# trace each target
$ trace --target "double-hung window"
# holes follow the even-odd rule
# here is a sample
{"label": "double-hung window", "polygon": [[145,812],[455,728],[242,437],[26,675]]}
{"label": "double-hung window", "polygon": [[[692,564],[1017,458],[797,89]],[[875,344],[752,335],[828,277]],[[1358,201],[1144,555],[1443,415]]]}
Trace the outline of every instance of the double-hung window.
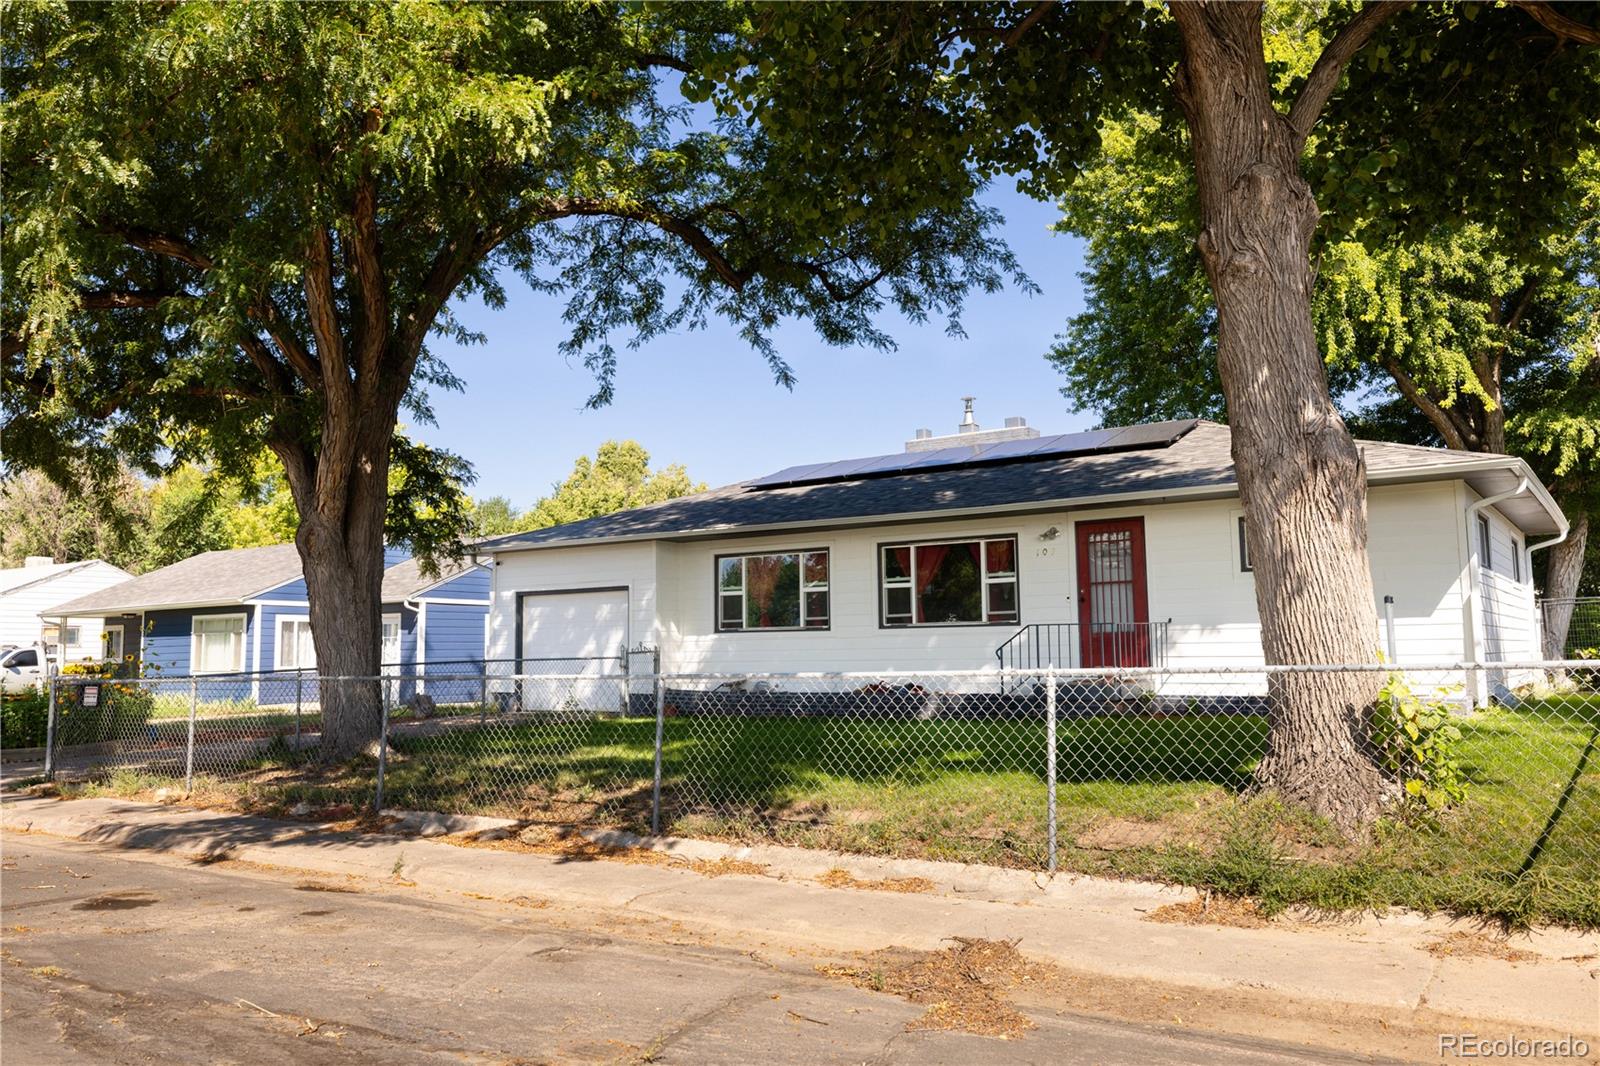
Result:
{"label": "double-hung window", "polygon": [[947,542],[906,543],[881,547],[881,619],[884,626],[975,624],[1017,624],[1018,616],[1017,540],[1014,536]]}
{"label": "double-hung window", "polygon": [[740,631],[774,629],[827,629],[830,623],[830,560],[828,550],[816,549],[788,552],[716,557],[717,593],[716,628],[720,631]]}
{"label": "double-hung window", "polygon": [[196,616],[192,622],[192,639],[191,660],[193,673],[221,673],[243,671],[245,620],[244,615],[224,615],[220,616]]}
{"label": "double-hung window", "polygon": [[276,664],[279,669],[311,669],[316,667],[315,649],[309,619],[302,617],[285,617],[278,620],[276,652]]}

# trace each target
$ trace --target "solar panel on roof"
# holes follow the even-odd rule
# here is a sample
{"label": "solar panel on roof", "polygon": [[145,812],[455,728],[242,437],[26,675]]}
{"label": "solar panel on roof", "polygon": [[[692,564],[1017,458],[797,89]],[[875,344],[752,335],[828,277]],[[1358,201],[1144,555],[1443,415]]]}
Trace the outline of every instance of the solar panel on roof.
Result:
{"label": "solar panel on roof", "polygon": [[1197,420],[1189,419],[1000,442],[990,446],[964,445],[923,452],[901,453],[791,467],[748,483],[751,488],[760,489],[910,473],[1028,460],[1169,446],[1195,426]]}

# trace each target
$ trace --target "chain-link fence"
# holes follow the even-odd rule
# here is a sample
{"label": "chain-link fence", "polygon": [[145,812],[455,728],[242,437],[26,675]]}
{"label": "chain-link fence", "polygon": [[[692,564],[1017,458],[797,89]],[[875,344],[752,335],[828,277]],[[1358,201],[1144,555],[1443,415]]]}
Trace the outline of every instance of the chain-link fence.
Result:
{"label": "chain-link fence", "polygon": [[[1572,662],[1330,667],[734,676],[586,672],[366,679],[218,677],[132,681],[57,680],[51,772],[72,780],[120,770],[186,786],[230,785],[247,790],[259,809],[303,804],[487,814],[558,826],[605,827],[1182,881],[1322,900],[1440,905],[1600,919],[1600,663]],[[1286,693],[1353,690],[1383,693],[1369,741],[1384,780],[1384,819],[1358,839],[1255,786],[1262,758],[1293,735]],[[383,741],[342,760],[321,758],[322,696],[335,684],[360,685],[382,703]]]}
{"label": "chain-link fence", "polygon": [[1546,634],[1560,633],[1565,622],[1565,638],[1560,653],[1563,658],[1600,659],[1600,595],[1562,599],[1544,599],[1540,601],[1543,628]]}

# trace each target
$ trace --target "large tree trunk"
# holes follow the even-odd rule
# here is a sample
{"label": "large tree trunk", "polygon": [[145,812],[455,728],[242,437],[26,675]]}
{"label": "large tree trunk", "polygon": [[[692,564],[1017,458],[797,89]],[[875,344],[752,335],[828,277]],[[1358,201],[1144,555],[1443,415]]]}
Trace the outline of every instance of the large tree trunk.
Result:
{"label": "large tree trunk", "polygon": [[[1375,600],[1366,547],[1366,481],[1362,457],[1332,403],[1310,313],[1313,276],[1308,249],[1320,213],[1299,168],[1300,139],[1273,106],[1261,39],[1258,4],[1174,5],[1185,41],[1177,88],[1192,138],[1201,215],[1198,242],[1217,304],[1219,365],[1232,431],[1232,449],[1247,527],[1264,651],[1268,664],[1329,664],[1375,662],[1378,645]],[[1256,774],[1257,785],[1327,818],[1349,833],[1367,824],[1379,810],[1385,783],[1368,743],[1370,711],[1381,681],[1376,673],[1273,674],[1268,748]]]}
{"label": "large tree trunk", "polygon": [[1545,584],[1544,652],[1547,659],[1564,659],[1574,603],[1580,585],[1586,552],[1590,521],[1588,513],[1580,511],[1573,519],[1567,539],[1551,548]]}
{"label": "large tree trunk", "polygon": [[[324,421],[343,426],[347,417],[358,424],[351,431],[354,448],[324,448],[316,458],[315,474],[297,462],[289,480],[296,493],[301,519],[296,538],[308,591],[309,613],[316,653],[322,721],[320,752],[323,761],[338,761],[370,749],[381,731],[382,693],[379,681],[387,478],[394,418],[376,411],[336,414],[330,409]],[[343,491],[317,494],[318,486],[341,485]],[[347,455],[348,466],[339,470],[334,465]],[[299,500],[300,491],[309,491],[309,501]]]}

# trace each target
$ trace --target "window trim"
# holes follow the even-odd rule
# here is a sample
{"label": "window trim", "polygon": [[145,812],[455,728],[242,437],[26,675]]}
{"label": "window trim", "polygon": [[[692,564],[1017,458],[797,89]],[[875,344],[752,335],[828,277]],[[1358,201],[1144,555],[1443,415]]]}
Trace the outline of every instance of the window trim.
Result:
{"label": "window trim", "polygon": [[[1021,584],[1021,536],[1015,532],[1004,533],[915,539],[898,539],[879,542],[875,547],[877,580],[878,628],[892,630],[989,627],[1022,627],[1023,623]],[[981,619],[970,622],[916,622],[915,549],[918,545],[962,544],[975,542],[982,544],[980,552]],[[1011,578],[1001,580],[1015,585],[1017,602],[1016,617],[1010,620],[988,621],[989,607],[989,585],[994,582],[987,573],[987,544],[992,541],[1007,541],[1013,542],[1015,570]],[[908,547],[913,549],[911,587],[912,597],[912,621],[904,623],[887,623],[887,580],[884,569],[885,548]]]}
{"label": "window trim", "polygon": [[[199,676],[207,675],[214,676],[244,673],[248,650],[249,623],[247,614],[243,612],[235,613],[199,614],[191,614],[191,640],[189,666],[191,674]],[[201,670],[198,666],[198,643],[199,635],[194,626],[197,621],[218,621],[236,619],[241,622],[239,646],[239,665],[235,668],[219,670]]]}
{"label": "window trim", "polygon": [[[404,663],[404,617],[402,612],[381,612],[380,617],[380,668],[393,672],[388,676],[397,676],[404,673],[407,664]],[[396,660],[391,663],[383,662],[383,652],[384,648],[383,629],[392,622],[396,632]]]}
{"label": "window trim", "polygon": [[[833,570],[832,549],[829,545],[797,549],[752,550],[739,552],[714,553],[712,571],[712,632],[716,635],[730,635],[748,633],[830,632],[833,615],[832,606]],[[800,556],[800,626],[725,628],[721,612],[724,595],[720,582],[721,562],[727,559],[744,559],[752,557],[791,555]],[[821,554],[828,557],[828,584],[821,588],[812,587],[811,591],[822,591],[828,594],[829,613],[826,624],[818,626],[806,626],[805,598],[807,590],[804,573],[804,555]],[[744,601],[745,589],[742,583],[739,593],[742,606]]]}
{"label": "window trim", "polygon": [[1253,563],[1249,556],[1248,542],[1246,530],[1246,517],[1240,513],[1236,517],[1238,564],[1239,573],[1253,574],[1254,570]]}
{"label": "window trim", "polygon": [[[276,617],[275,624],[275,634],[273,658],[275,670],[315,670],[315,663],[308,666],[298,663],[298,654],[296,655],[297,663],[293,666],[285,666],[282,662],[282,652],[284,648],[284,631],[286,623],[304,623],[309,631],[310,627],[309,615],[295,615],[281,614]],[[313,646],[313,657],[315,651]]]}
{"label": "window trim", "polygon": [[1487,515],[1480,513],[1477,515],[1478,529],[1478,566],[1485,571],[1493,572],[1492,527]]}
{"label": "window trim", "polygon": [[1520,538],[1513,536],[1511,540],[1512,549],[1511,551],[1513,580],[1520,584],[1524,581],[1523,570],[1523,544]]}
{"label": "window trim", "polygon": [[[104,624],[102,631],[102,651],[104,661],[123,661],[126,648],[126,630],[123,624]],[[110,651],[110,640],[112,632],[116,633],[118,648],[114,656]]]}

